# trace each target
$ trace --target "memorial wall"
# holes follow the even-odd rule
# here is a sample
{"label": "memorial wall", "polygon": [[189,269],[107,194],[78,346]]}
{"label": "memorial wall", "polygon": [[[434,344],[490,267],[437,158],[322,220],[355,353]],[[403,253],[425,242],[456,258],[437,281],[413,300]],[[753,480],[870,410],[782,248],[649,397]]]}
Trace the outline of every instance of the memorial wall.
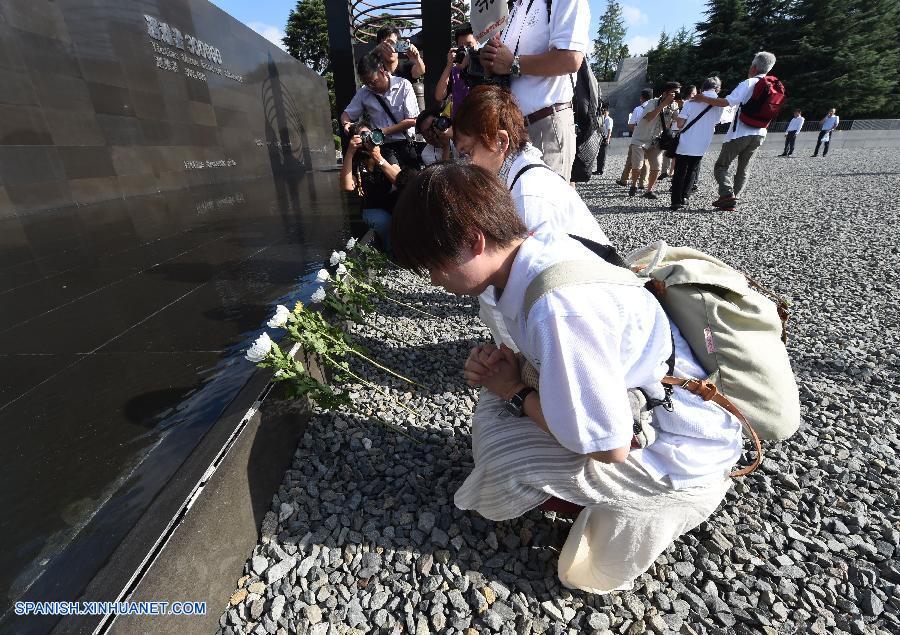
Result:
{"label": "memorial wall", "polygon": [[168,191],[197,185],[234,181],[335,164],[325,81],[272,45],[262,45],[262,38],[205,0],[5,0],[0,6],[0,215]]}

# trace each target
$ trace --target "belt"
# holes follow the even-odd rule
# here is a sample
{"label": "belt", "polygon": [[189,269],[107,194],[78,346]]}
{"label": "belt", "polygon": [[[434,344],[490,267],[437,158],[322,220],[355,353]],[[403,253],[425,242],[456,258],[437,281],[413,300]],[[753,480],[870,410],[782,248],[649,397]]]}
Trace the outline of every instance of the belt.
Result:
{"label": "belt", "polygon": [[525,117],[527,125],[531,125],[551,115],[556,112],[572,108],[572,102],[560,102],[540,109],[530,114]]}

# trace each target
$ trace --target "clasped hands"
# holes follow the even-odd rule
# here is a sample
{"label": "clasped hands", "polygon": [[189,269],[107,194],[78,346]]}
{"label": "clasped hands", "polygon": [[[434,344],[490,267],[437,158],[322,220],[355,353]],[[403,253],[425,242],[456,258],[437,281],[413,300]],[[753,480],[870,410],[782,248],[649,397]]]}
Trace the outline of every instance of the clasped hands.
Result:
{"label": "clasped hands", "polygon": [[501,42],[499,34],[495,34],[480,50],[480,59],[485,69],[490,71],[493,75],[506,75],[510,73],[511,66],[514,59],[514,54],[506,45]]}
{"label": "clasped hands", "polygon": [[519,363],[515,353],[503,343],[499,349],[490,342],[479,346],[472,348],[464,366],[463,374],[468,385],[472,387],[483,386],[490,391],[506,400],[509,399],[525,386],[521,379]]}

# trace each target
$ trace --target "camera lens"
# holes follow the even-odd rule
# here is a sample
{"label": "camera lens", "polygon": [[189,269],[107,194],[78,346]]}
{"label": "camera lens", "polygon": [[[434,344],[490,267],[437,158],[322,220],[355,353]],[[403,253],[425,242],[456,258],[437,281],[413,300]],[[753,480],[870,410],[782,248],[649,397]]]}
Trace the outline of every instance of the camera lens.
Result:
{"label": "camera lens", "polygon": [[369,135],[370,142],[374,145],[382,145],[384,141],[384,134],[382,130],[375,128],[377,129],[373,129]]}
{"label": "camera lens", "polygon": [[441,132],[444,132],[449,129],[452,124],[451,118],[442,115],[435,118],[433,125],[435,129]]}

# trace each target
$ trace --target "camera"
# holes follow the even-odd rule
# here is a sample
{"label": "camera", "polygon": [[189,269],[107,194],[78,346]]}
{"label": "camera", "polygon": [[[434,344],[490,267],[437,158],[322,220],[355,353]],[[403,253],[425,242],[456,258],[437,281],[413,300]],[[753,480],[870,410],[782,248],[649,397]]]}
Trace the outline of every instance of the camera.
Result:
{"label": "camera", "polygon": [[370,150],[376,146],[382,145],[385,139],[383,131],[377,128],[373,128],[369,130],[360,132],[360,123],[352,123],[349,127],[347,133],[349,139],[358,134],[361,138],[362,144],[361,150]]}
{"label": "camera", "polygon": [[405,53],[409,50],[410,44],[409,40],[399,40],[395,46],[395,50],[398,54]]}
{"label": "camera", "polygon": [[434,129],[440,132],[445,132],[451,127],[452,123],[451,118],[443,115],[438,115],[440,116],[435,117],[432,126],[433,124]]}
{"label": "camera", "polygon": [[466,47],[465,51],[469,59],[468,67],[463,71],[462,76],[464,82],[470,89],[482,84],[493,85],[508,89],[511,84],[511,75],[495,75],[491,74],[485,70],[480,60],[480,51],[472,47]]}
{"label": "camera", "polygon": [[462,46],[458,46],[456,50],[454,58],[454,63],[458,64],[462,63],[465,58],[466,54],[466,47]]}

